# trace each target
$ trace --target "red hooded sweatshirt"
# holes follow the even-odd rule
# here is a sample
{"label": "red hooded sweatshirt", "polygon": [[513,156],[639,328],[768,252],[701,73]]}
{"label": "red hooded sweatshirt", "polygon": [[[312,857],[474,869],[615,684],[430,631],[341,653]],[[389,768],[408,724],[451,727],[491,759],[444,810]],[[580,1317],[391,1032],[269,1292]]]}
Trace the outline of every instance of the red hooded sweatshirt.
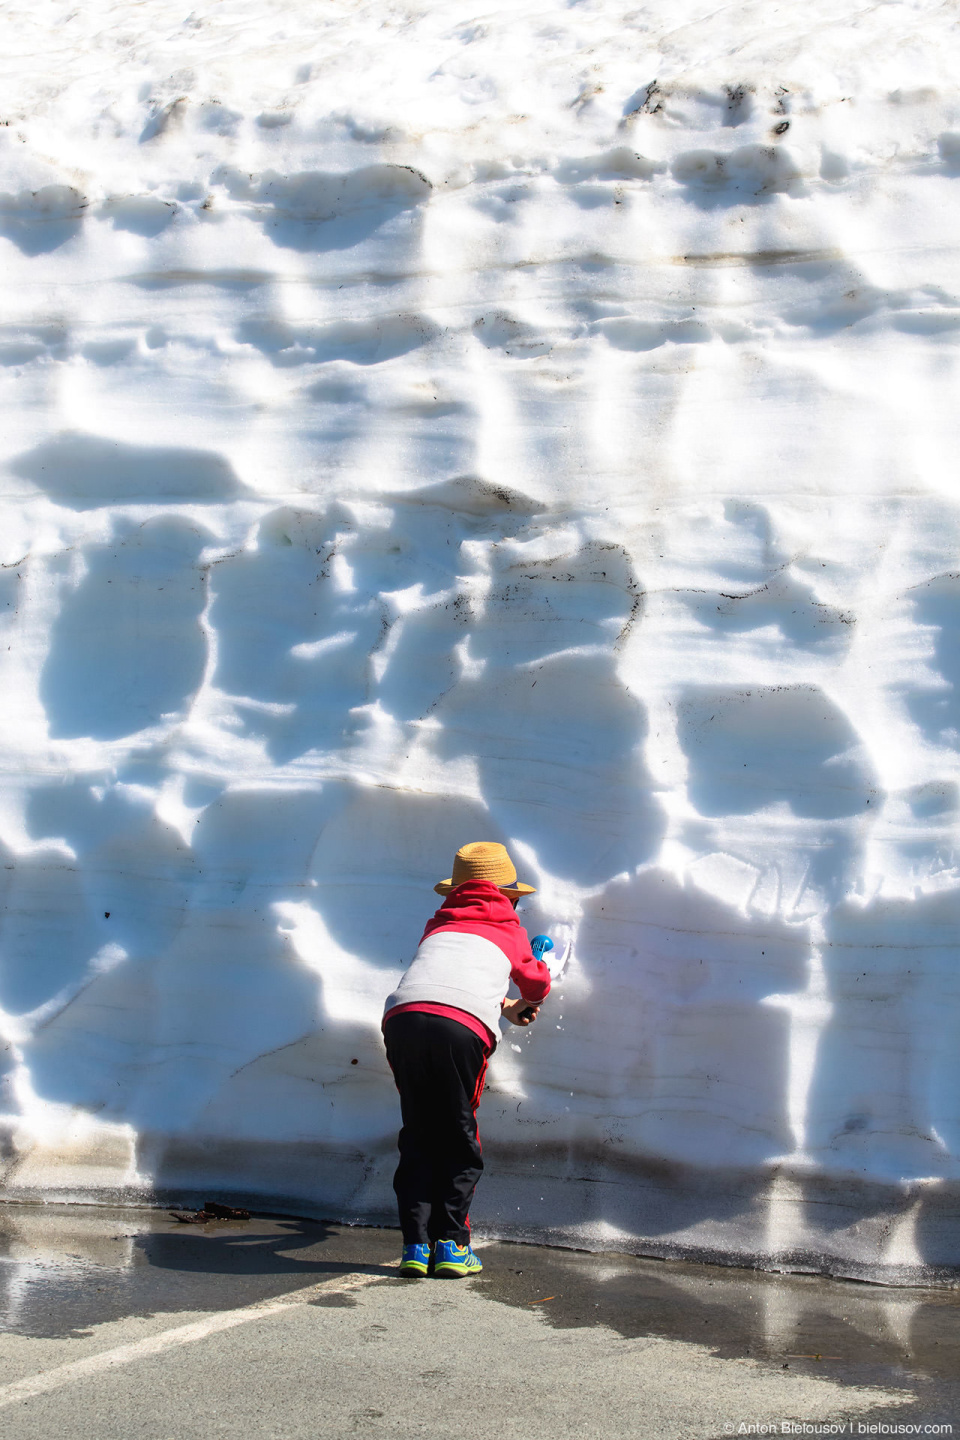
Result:
{"label": "red hooded sweatshirt", "polygon": [[[549,993],[551,982],[548,967],[533,956],[528,937],[509,900],[493,883],[486,881],[468,881],[457,887],[428,922],[420,942],[439,932],[475,935],[493,943],[502,951],[510,966],[509,977],[517,986],[524,1000],[538,1004]],[[498,1039],[476,1015],[443,1003],[419,1000],[409,1004],[399,1004],[387,1009],[384,1019],[407,1010],[445,1015],[469,1027],[492,1048]]]}

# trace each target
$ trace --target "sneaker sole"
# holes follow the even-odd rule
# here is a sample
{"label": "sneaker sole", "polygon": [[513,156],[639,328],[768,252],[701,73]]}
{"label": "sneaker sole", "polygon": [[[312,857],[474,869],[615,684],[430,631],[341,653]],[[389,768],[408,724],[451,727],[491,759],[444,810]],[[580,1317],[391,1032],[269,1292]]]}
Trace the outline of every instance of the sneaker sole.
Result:
{"label": "sneaker sole", "polygon": [[437,1265],[434,1272],[436,1278],[463,1278],[467,1276],[481,1274],[482,1266],[469,1267],[461,1266],[451,1263]]}
{"label": "sneaker sole", "polygon": [[418,1278],[425,1277],[428,1272],[427,1266],[419,1263],[408,1263],[400,1266],[399,1271],[400,1276],[411,1278]]}

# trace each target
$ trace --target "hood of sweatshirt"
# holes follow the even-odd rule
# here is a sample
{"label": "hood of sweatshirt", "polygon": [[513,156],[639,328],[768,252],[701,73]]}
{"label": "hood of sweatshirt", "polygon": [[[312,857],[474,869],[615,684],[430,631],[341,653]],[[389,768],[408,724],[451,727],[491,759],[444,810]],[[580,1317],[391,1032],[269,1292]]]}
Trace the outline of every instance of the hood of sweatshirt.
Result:
{"label": "hood of sweatshirt", "polygon": [[425,936],[447,926],[481,925],[485,927],[501,928],[513,932],[522,929],[519,919],[509,899],[501,893],[493,883],[488,881],[467,881],[456,888],[445,900],[442,906],[426,925]]}

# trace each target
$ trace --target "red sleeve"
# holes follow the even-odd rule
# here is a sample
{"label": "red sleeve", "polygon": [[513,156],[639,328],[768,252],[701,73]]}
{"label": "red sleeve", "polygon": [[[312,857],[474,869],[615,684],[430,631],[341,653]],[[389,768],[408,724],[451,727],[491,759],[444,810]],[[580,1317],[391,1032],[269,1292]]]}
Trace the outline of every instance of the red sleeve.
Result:
{"label": "red sleeve", "polygon": [[545,999],[551,989],[551,979],[548,967],[543,961],[535,958],[530,947],[529,939],[524,929],[520,926],[517,949],[526,952],[515,959],[511,967],[511,979],[517,986],[524,1000],[533,1003],[538,1003]]}

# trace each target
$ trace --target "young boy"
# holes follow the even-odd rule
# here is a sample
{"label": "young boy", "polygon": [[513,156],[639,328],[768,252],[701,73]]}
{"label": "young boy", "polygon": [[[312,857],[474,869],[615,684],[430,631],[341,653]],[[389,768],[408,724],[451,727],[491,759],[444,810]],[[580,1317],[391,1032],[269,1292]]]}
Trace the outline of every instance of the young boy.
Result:
{"label": "young boy", "polygon": [[[386,1051],[401,1098],[400,1160],[394,1179],[403,1238],[401,1275],[426,1275],[433,1257],[435,1275],[447,1278],[479,1273],[483,1266],[471,1249],[468,1210],[483,1167],[476,1115],[489,1057],[497,1045],[500,1014],[519,1026],[530,1025],[551,986],[547,965],[533,956],[528,938],[514,911],[519,899],[536,891],[519,881],[505,846],[488,841],[464,845],[456,854],[451,877],[434,886],[447,899],[427,925],[413,961],[386,1002],[383,1023]],[[504,998],[510,979],[518,985],[522,999],[509,1001]]]}

